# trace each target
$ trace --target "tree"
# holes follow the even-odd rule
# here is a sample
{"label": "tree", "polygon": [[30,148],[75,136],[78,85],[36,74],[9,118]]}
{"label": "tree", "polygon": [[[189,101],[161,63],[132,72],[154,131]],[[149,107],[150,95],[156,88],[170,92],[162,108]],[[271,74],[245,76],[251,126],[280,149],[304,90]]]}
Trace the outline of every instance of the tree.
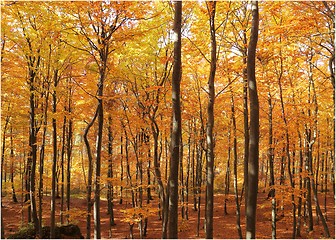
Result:
{"label": "tree", "polygon": [[168,223],[168,237],[173,239],[178,237],[178,221],[177,223],[178,215],[178,172],[180,157],[179,152],[180,154],[181,124],[181,117],[180,94],[180,86],[182,69],[181,68],[181,35],[182,13],[182,1],[175,1],[174,4],[175,11],[174,18],[174,24],[173,29],[174,33],[173,37],[174,41],[174,59],[172,77],[172,121],[171,144],[171,157],[170,164],[169,187],[169,200]]}
{"label": "tree", "polygon": [[206,238],[213,238],[213,205],[214,199],[213,195],[214,173],[214,142],[213,138],[214,118],[214,111],[215,91],[214,86],[216,70],[216,53],[217,49],[216,44],[215,16],[216,10],[216,0],[211,2],[207,3],[207,8],[209,16],[210,31],[211,41],[211,51],[210,70],[208,84],[208,96],[209,100],[207,110],[207,126],[206,130],[207,148],[207,161],[206,170],[207,174],[206,185],[206,216],[205,214],[206,228],[205,230],[206,234]]}
{"label": "tree", "polygon": [[254,239],[256,231],[255,227],[256,223],[256,209],[258,186],[259,158],[259,105],[257,87],[256,79],[255,74],[255,59],[256,49],[258,38],[259,18],[258,1],[252,1],[252,19],[251,34],[249,43],[248,47],[247,66],[247,74],[249,91],[250,105],[250,121],[249,144],[248,174],[248,184],[246,189],[247,193],[246,220],[246,239]]}

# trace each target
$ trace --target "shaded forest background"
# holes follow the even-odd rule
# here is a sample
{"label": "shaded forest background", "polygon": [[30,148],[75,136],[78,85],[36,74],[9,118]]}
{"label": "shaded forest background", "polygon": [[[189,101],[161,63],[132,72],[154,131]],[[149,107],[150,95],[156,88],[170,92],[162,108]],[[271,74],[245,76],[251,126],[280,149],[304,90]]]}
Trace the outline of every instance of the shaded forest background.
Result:
{"label": "shaded forest background", "polygon": [[[172,222],[187,220],[191,211],[197,211],[196,219],[205,214],[205,236],[212,238],[213,194],[224,194],[223,215],[230,206],[235,208],[237,237],[245,237],[239,225],[246,220],[240,215],[245,209],[250,128],[255,122],[250,119],[251,86],[248,77],[248,47],[251,39],[254,5],[243,1],[223,1],[215,2],[191,1],[182,3],[181,30],[177,31],[176,14],[178,7],[170,2],[117,2],[113,1],[91,2],[16,2],[4,1],[1,6],[1,197],[22,204],[18,206],[40,235],[44,225],[50,225],[52,238],[57,224],[71,223],[76,217],[87,218],[85,237],[100,238],[100,201],[106,199],[110,230],[115,223],[113,210],[117,204],[130,203],[123,211],[122,220],[127,222],[131,233],[137,225],[140,239],[146,236],[150,217],[161,216],[161,237],[170,236]],[[335,69],[335,3],[326,1],[308,2],[280,2],[259,2],[259,28],[255,62],[255,73],[259,103],[259,155],[257,181],[259,194],[266,194],[272,215],[272,237],[276,237],[276,221],[281,215],[285,206],[290,206],[292,237],[300,237],[303,225],[312,232],[317,218],[324,229],[324,236],[329,238],[334,229],[327,226],[328,202],[335,197],[334,159],[335,151],[334,131]],[[172,115],[174,107],[174,71],[179,80],[181,123],[177,130]],[[80,217],[72,207],[72,199],[84,198],[86,204]],[[177,55],[175,43],[180,43],[181,70],[176,70]],[[168,216],[174,193],[177,198],[175,216]],[[213,129],[209,132],[211,106],[213,102]],[[171,138],[175,130],[180,133],[173,146]],[[44,199],[50,199],[52,205],[43,205]],[[42,216],[50,212],[50,222]],[[198,231],[203,231],[198,219]],[[176,184],[171,182],[175,172]],[[171,171],[173,162],[177,171]]]}

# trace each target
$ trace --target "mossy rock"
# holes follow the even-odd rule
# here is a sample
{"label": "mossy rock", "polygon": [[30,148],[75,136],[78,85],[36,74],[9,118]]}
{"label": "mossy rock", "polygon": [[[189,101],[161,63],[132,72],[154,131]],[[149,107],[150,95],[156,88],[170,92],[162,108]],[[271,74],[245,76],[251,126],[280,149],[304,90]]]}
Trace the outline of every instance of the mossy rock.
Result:
{"label": "mossy rock", "polygon": [[7,237],[9,239],[35,239],[36,237],[36,233],[33,225],[30,224],[26,226],[21,228],[17,233],[12,234]]}
{"label": "mossy rock", "polygon": [[[77,225],[69,224],[71,225],[56,226],[55,231],[55,239],[82,239],[84,238],[81,233],[79,228]],[[35,239],[37,236],[33,225],[28,225],[25,227],[21,228],[18,232],[8,236],[8,239]],[[43,227],[42,228],[42,236],[38,238],[45,239],[49,239],[50,237],[50,226],[45,226]]]}

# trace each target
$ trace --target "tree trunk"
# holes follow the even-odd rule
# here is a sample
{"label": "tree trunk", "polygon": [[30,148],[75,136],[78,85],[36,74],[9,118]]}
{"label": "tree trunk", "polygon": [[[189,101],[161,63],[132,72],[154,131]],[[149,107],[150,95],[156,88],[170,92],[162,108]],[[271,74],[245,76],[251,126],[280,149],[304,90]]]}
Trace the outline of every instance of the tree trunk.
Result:
{"label": "tree trunk", "polygon": [[211,50],[210,70],[209,74],[208,83],[208,96],[207,119],[206,137],[207,141],[207,158],[206,172],[207,176],[206,183],[206,210],[205,217],[206,225],[205,230],[206,238],[213,238],[213,214],[214,198],[213,194],[214,186],[214,141],[213,137],[214,119],[214,112],[215,92],[214,85],[216,70],[216,52],[217,48],[216,43],[215,15],[216,11],[216,1],[208,2],[207,5],[210,26],[209,27],[210,32]]}
{"label": "tree trunk", "polygon": [[66,116],[64,116],[62,134],[62,139],[61,156],[61,193],[61,197],[60,216],[60,223],[63,224],[64,220],[64,213],[63,215],[64,209],[64,186],[65,186],[64,182],[65,178],[64,169],[65,148],[66,142],[66,137],[65,139],[67,128],[66,130],[67,120]]}
{"label": "tree trunk", "polygon": [[[67,144],[67,176],[66,195],[66,207],[67,211],[70,211],[70,196],[71,184],[70,186],[71,180],[71,164],[72,146],[73,126],[73,121],[71,117],[71,115],[68,121],[68,125]],[[72,111],[71,108],[71,87],[69,90],[68,107],[68,112],[70,116]],[[69,225],[69,214],[67,214],[67,222]]]}
{"label": "tree trunk", "polygon": [[50,228],[50,238],[53,239],[55,238],[55,230],[56,224],[55,220],[56,200],[56,179],[57,171],[56,173],[57,161],[57,123],[55,115],[56,115],[57,99],[56,86],[57,88],[58,82],[58,70],[54,70],[54,74],[53,78],[54,88],[52,96],[53,102],[53,106],[52,111],[54,115],[52,119],[52,127],[53,131],[52,135],[53,143],[53,151],[52,172],[52,177],[51,198],[51,212],[50,219],[51,223]]}
{"label": "tree trunk", "polygon": [[[39,193],[38,197],[39,201],[39,210],[38,215],[40,220],[39,223],[39,235],[41,238],[42,234],[42,217],[43,191],[43,185],[44,165],[45,149],[46,137],[48,121],[48,114],[49,98],[49,94],[50,82],[48,82],[47,85],[45,100],[44,108],[43,123],[43,129],[41,146],[40,151],[39,172],[39,188],[38,193]],[[48,70],[48,74],[47,78],[49,79],[49,68]]]}
{"label": "tree trunk", "polygon": [[320,208],[320,207],[317,194],[317,186],[316,188],[313,178],[312,180],[312,187],[314,195],[314,199],[316,208],[316,211],[322,222],[323,227],[325,236],[326,238],[330,238],[330,235],[328,227],[325,219]]}
{"label": "tree trunk", "polygon": [[[124,172],[123,165],[123,138],[121,133],[120,142],[120,180],[122,183],[123,179],[123,173]],[[123,187],[121,184],[120,189],[120,193],[119,204],[122,204],[123,200]]]}
{"label": "tree trunk", "polygon": [[15,204],[16,203],[18,202],[15,191],[14,182],[14,153],[13,136],[13,129],[11,125],[11,131],[10,140],[11,144],[10,151],[10,177],[11,181],[12,195],[12,200]]}
{"label": "tree trunk", "polygon": [[87,239],[91,239],[91,211],[93,203],[92,202],[91,195],[92,191],[93,173],[93,158],[90,144],[87,136],[90,129],[94,123],[97,117],[98,113],[98,109],[96,109],[95,115],[85,129],[84,134],[83,136],[85,145],[87,150],[88,158],[88,177],[86,197],[87,203],[87,212],[86,233],[86,237]]}
{"label": "tree trunk", "polygon": [[[5,122],[5,123],[3,127],[3,135],[2,144],[1,161],[1,197],[3,197],[3,182],[7,181],[5,180],[7,179],[3,177],[4,175],[5,170],[4,166],[5,162],[5,158],[6,140],[6,133],[8,126],[8,125],[10,118],[11,117],[7,116]],[[9,108],[8,109],[9,111]]]}
{"label": "tree trunk", "polygon": [[112,228],[115,224],[114,220],[113,201],[113,189],[112,180],[113,176],[112,159],[113,148],[112,147],[113,142],[112,127],[112,118],[110,115],[108,118],[108,153],[109,157],[108,162],[108,171],[107,175],[108,179],[108,183],[107,200],[108,204],[109,224],[109,238],[112,238]]}
{"label": "tree trunk", "polygon": [[101,75],[100,77],[98,95],[99,97],[100,95],[100,99],[98,99],[97,116],[98,127],[97,140],[96,155],[95,170],[95,177],[94,184],[95,188],[94,195],[94,208],[93,212],[94,220],[94,238],[96,239],[100,239],[101,237],[100,213],[100,188],[101,166],[101,158],[103,127],[104,116],[103,113],[103,101],[101,98],[103,95],[103,89],[104,75]]}
{"label": "tree trunk", "polygon": [[181,32],[182,10],[182,1],[174,1],[175,10],[173,31],[176,38],[174,44],[174,61],[172,77],[172,113],[173,111],[172,120],[171,147],[170,176],[169,174],[169,198],[168,225],[168,237],[174,239],[178,238],[178,179],[179,155],[179,151],[181,135],[181,117],[180,94],[181,68]]}
{"label": "tree trunk", "polygon": [[268,111],[269,109],[268,116],[269,123],[268,136],[269,134],[268,143],[269,147],[268,152],[268,157],[270,173],[269,185],[271,189],[270,190],[271,195],[270,196],[272,199],[272,239],[276,239],[276,206],[275,191],[274,184],[275,186],[274,167],[274,157],[273,136],[273,108],[272,99],[270,91],[268,93],[268,107],[269,105]]}
{"label": "tree trunk", "polygon": [[258,188],[259,148],[259,105],[257,87],[255,75],[255,59],[256,49],[258,38],[259,18],[258,5],[258,1],[252,1],[252,19],[251,34],[250,41],[248,46],[247,69],[248,85],[249,89],[250,109],[250,124],[249,147],[248,172],[248,181],[246,186],[247,192],[246,220],[246,239],[255,239],[256,227],[256,208]]}
{"label": "tree trunk", "polygon": [[233,165],[234,177],[234,192],[235,196],[236,212],[236,226],[238,233],[239,240],[243,238],[242,233],[240,221],[241,214],[240,213],[240,206],[238,196],[238,180],[237,182],[238,175],[237,166],[238,162],[237,145],[237,130],[235,112],[235,107],[233,93],[231,88],[230,86],[231,98],[231,114],[233,130],[233,149],[234,161]]}

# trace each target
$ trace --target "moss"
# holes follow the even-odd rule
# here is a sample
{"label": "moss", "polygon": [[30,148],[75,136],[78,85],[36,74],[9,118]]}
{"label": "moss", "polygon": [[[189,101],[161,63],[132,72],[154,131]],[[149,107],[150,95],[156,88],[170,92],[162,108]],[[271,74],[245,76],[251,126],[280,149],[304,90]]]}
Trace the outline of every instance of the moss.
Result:
{"label": "moss", "polygon": [[[81,233],[79,228],[77,225],[69,224],[71,225],[56,226],[55,231],[55,239],[82,239],[84,238]],[[8,236],[8,239],[35,239],[37,235],[32,224],[30,224],[20,229],[18,232]],[[50,226],[45,226],[43,227],[42,228],[42,234],[41,239],[46,239],[50,238]]]}

